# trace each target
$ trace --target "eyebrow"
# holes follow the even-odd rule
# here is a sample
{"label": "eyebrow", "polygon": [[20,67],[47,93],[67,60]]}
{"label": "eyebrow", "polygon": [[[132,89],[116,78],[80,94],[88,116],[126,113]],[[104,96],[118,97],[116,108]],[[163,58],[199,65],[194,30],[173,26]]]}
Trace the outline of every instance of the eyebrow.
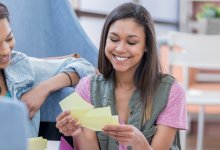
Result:
{"label": "eyebrow", "polygon": [[110,32],[108,33],[116,36],[119,36],[114,32]]}
{"label": "eyebrow", "polygon": [[[127,37],[132,38],[134,37],[139,38],[139,36],[135,35],[130,35]],[[119,35],[114,32],[113,32],[108,33],[116,36],[117,36]]]}

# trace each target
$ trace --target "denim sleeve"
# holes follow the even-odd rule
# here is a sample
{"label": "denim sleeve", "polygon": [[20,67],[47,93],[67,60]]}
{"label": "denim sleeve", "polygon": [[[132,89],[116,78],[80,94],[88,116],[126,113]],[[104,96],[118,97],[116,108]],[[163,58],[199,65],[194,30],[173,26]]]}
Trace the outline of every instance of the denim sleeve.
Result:
{"label": "denim sleeve", "polygon": [[66,60],[68,62],[67,65],[65,63],[64,65],[61,69],[61,72],[65,71],[68,72],[72,70],[70,69],[74,69],[75,71],[79,76],[81,78],[85,76],[95,74],[95,69],[91,63],[90,63],[86,60],[82,58],[70,58]]}
{"label": "denim sleeve", "polygon": [[29,57],[30,61],[34,67],[35,76],[36,82],[40,82],[49,78],[57,74],[65,71],[66,72],[76,72],[79,76],[81,78],[88,75],[95,74],[95,70],[91,63],[90,63],[86,60],[82,58],[74,58],[70,57],[62,59],[40,59]]}

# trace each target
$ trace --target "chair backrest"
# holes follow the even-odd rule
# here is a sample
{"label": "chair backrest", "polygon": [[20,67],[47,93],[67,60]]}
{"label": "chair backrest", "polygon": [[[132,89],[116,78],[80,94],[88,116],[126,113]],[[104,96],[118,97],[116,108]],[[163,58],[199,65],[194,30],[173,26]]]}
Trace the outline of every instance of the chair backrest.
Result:
{"label": "chair backrest", "polygon": [[207,69],[220,69],[220,61],[219,57],[220,51],[220,35],[207,35],[188,33],[174,32],[170,32],[169,35],[169,44],[173,47],[177,46],[181,48],[182,50],[181,52],[171,51],[170,54],[170,63],[175,64],[179,64],[183,65],[183,64],[189,67],[195,67]]}
{"label": "chair backrest", "polygon": [[[169,65],[181,65],[183,68],[183,84],[185,88],[187,88],[189,84],[189,79],[192,79],[192,77],[188,77],[189,75],[188,68],[196,68],[197,71],[194,74],[193,80],[201,82],[211,82],[220,81],[219,75],[220,65],[220,61],[219,57],[220,51],[220,35],[206,35],[189,33],[175,32],[170,32],[168,35],[169,43],[171,50],[169,53]],[[212,77],[215,76],[215,78]]]}
{"label": "chair backrest", "polygon": [[27,148],[27,118],[28,118],[25,106],[20,102],[18,101],[3,97],[0,97],[0,121],[1,119],[0,128],[0,149],[3,150],[26,150]]}
{"label": "chair backrest", "polygon": [[80,54],[80,56],[86,59],[91,62],[95,66],[97,66],[98,49],[97,49],[88,37],[82,28],[77,17],[70,4],[69,0],[1,0],[8,8],[10,12],[10,16],[11,24],[16,41],[15,50],[23,52],[31,56],[38,57],[42,57],[61,56],[76,53]]}

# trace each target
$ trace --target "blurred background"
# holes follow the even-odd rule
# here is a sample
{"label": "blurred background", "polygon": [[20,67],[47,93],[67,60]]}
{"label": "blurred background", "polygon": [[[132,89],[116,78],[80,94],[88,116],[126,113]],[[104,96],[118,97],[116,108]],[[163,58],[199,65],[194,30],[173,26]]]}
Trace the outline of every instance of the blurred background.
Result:
{"label": "blurred background", "polygon": [[140,4],[146,7],[153,17],[155,22],[157,35],[158,34],[164,34],[171,30],[178,30],[179,28],[179,11],[180,5],[178,0],[168,0],[164,1],[156,0],[123,0],[113,0],[109,1],[95,0],[89,1],[91,0],[71,0],[71,3],[78,17],[83,28],[86,32],[95,45],[98,47],[100,38],[101,30],[104,23],[105,18],[111,10],[120,4],[127,2],[135,2]]}

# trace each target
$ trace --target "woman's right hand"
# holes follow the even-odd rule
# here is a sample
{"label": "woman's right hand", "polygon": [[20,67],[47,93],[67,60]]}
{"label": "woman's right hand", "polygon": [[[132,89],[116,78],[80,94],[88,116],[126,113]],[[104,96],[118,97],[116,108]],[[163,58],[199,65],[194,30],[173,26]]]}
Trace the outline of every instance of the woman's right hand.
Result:
{"label": "woman's right hand", "polygon": [[70,113],[70,111],[65,111],[63,112],[59,115],[58,116],[56,119],[56,127],[60,130],[58,131],[62,133],[66,136],[75,136],[79,134],[82,130],[81,127],[82,129],[80,122],[76,120],[73,119]]}

